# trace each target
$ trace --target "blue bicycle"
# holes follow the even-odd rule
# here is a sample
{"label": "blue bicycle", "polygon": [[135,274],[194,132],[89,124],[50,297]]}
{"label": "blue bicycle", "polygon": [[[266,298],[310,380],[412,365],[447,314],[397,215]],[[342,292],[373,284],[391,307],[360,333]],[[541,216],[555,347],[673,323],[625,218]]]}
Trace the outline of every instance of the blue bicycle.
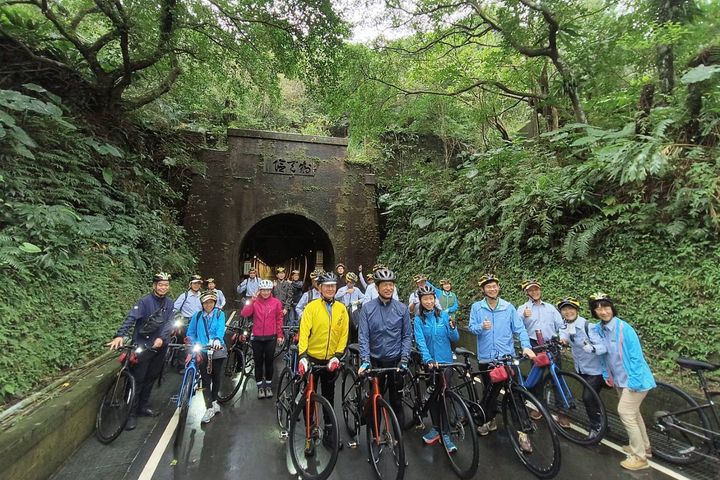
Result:
{"label": "blue bicycle", "polygon": [[542,402],[550,414],[554,427],[559,434],[573,443],[585,446],[597,444],[602,440],[607,428],[607,417],[606,410],[597,391],[581,376],[573,372],[560,370],[554,360],[559,357],[563,345],[554,336],[548,343],[532,348],[538,355],[525,379],[520,378],[521,385],[530,390],[542,383]]}
{"label": "blue bicycle", "polygon": [[213,349],[199,345],[173,344],[169,344],[168,348],[184,349],[189,351],[189,359],[187,360],[182,382],[177,396],[176,403],[179,412],[179,419],[174,444],[175,453],[178,454],[181,447],[190,403],[193,397],[201,385],[201,376],[198,365],[200,362],[202,352],[206,352],[208,356],[207,363],[208,373],[210,373],[212,368],[212,359]]}

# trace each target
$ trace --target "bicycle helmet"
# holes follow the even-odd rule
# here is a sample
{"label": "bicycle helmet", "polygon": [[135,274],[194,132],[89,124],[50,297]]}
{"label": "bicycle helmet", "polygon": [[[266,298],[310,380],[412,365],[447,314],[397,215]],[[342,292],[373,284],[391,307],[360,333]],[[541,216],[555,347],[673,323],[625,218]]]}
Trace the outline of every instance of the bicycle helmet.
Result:
{"label": "bicycle helmet", "polygon": [[199,275],[195,274],[190,277],[189,283],[194,283],[198,282],[202,283],[203,281],[202,277]]}
{"label": "bicycle helmet", "polygon": [[529,288],[533,286],[538,286],[536,287],[540,288],[542,287],[541,283],[538,280],[534,279],[526,279],[528,280],[524,280],[521,284],[521,289],[525,291]]}
{"label": "bicycle helmet", "polygon": [[157,272],[153,277],[153,283],[156,283],[162,281],[170,281],[172,276],[168,273],[164,272]]}
{"label": "bicycle helmet", "polygon": [[354,273],[352,272],[350,272],[346,274],[345,277],[346,282],[351,282],[355,283],[359,280],[358,276]]}
{"label": "bicycle helmet", "polygon": [[447,284],[452,285],[452,284],[451,280],[447,278],[444,278],[439,281],[439,282],[441,286]]}
{"label": "bicycle helmet", "polygon": [[292,270],[291,273],[291,275],[296,274],[300,275],[300,271],[298,270]]}
{"label": "bicycle helmet", "polygon": [[435,291],[434,288],[427,284],[417,289],[417,295],[418,299],[420,299],[424,296],[429,295],[435,295]]}
{"label": "bicycle helmet", "polygon": [[273,289],[273,283],[271,280],[263,279],[264,280],[260,280],[258,287],[259,290],[269,290]]}
{"label": "bicycle helmet", "polygon": [[557,303],[557,309],[560,310],[565,306],[569,306],[573,307],[577,310],[581,309],[580,308],[580,302],[576,299],[572,297],[563,298],[563,299]]}
{"label": "bicycle helmet", "polygon": [[374,279],[377,283],[381,282],[388,281],[395,283],[396,281],[396,277],[394,273],[389,268],[383,267],[374,272]]}
{"label": "bicycle helmet", "polygon": [[613,301],[611,297],[607,294],[600,292],[592,294],[589,298],[589,305],[591,313],[593,317],[598,318],[595,313],[595,309],[602,304],[606,304],[610,306],[612,310],[613,316],[617,316],[617,311]]}
{"label": "bicycle helmet", "polygon": [[486,273],[480,277],[478,284],[481,288],[485,286],[487,284],[493,282],[497,283],[498,285],[500,284],[499,279],[498,277],[491,273]]}
{"label": "bicycle helmet", "polygon": [[370,273],[366,274],[366,280],[369,281],[373,280],[374,282],[374,275],[373,273]]}
{"label": "bicycle helmet", "polygon": [[321,285],[336,285],[338,280],[336,274],[332,272],[323,272],[323,274],[318,277],[318,284]]}
{"label": "bicycle helmet", "polygon": [[209,300],[213,300],[213,301],[217,302],[217,294],[213,291],[206,291],[201,294],[200,299],[201,303],[203,303]]}
{"label": "bicycle helmet", "polygon": [[375,264],[372,269],[373,271],[374,272],[381,269],[386,268],[386,266],[382,264],[378,263],[379,264]]}
{"label": "bicycle helmet", "polygon": [[336,268],[337,271],[337,267],[338,268],[342,267],[344,269],[347,267],[342,263],[338,263],[335,268]]}
{"label": "bicycle helmet", "polygon": [[285,268],[283,267],[279,267],[276,269],[276,273],[280,273],[285,272]]}
{"label": "bicycle helmet", "polygon": [[324,270],[320,269],[315,269],[314,271],[310,273],[310,277],[313,281],[314,280],[320,277],[324,272]]}
{"label": "bicycle helmet", "polygon": [[416,283],[427,280],[427,276],[424,274],[415,274],[413,278],[414,282]]}

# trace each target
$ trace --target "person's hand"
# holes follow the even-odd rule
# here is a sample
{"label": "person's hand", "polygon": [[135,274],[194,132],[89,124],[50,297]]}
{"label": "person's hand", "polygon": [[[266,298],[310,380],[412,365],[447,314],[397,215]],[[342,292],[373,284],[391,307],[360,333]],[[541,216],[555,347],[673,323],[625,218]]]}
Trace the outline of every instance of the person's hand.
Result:
{"label": "person's hand", "polygon": [[309,366],[308,360],[305,358],[303,358],[299,361],[297,371],[300,376],[304,376]]}
{"label": "person's hand", "polygon": [[585,343],[583,346],[583,350],[588,353],[594,353],[596,349],[595,349],[594,345],[593,345],[589,343]]}
{"label": "person's hand", "polygon": [[435,362],[431,361],[430,361],[428,362],[427,363],[427,367],[428,369],[432,369],[436,367],[437,364]]}
{"label": "person's hand", "polygon": [[358,272],[362,272],[362,265],[358,265]]}
{"label": "person's hand", "polygon": [[407,370],[408,368],[408,359],[403,357],[400,361],[398,365],[398,369],[401,370]]}
{"label": "person's hand", "polygon": [[535,359],[537,355],[536,354],[531,348],[524,348],[523,351],[523,355],[532,360],[533,359]]}
{"label": "person's hand", "polygon": [[567,339],[560,339],[559,341],[561,344],[566,346],[570,344],[569,343]]}
{"label": "person's hand", "polygon": [[456,327],[455,322],[453,320],[449,320],[449,324],[450,328],[454,330]]}
{"label": "person's hand", "polygon": [[222,347],[222,345],[219,339],[214,339],[211,344],[212,348],[215,349],[221,349]]}
{"label": "person's hand", "polygon": [[153,349],[158,349],[162,347],[164,343],[162,339],[163,338],[156,338],[153,344]]}
{"label": "person's hand", "polygon": [[286,314],[287,316],[288,310],[287,308],[283,308],[282,312],[284,317]]}
{"label": "person's hand", "polygon": [[330,372],[334,372],[338,369],[340,365],[340,360],[336,357],[332,357],[329,362],[328,361],[327,367]]}
{"label": "person's hand", "polygon": [[530,308],[526,307],[524,310],[523,314],[525,318],[530,318],[532,315],[532,311]]}
{"label": "person's hand", "polygon": [[278,345],[282,344],[284,341],[284,337],[282,337],[278,336],[276,340]]}
{"label": "person's hand", "polygon": [[367,362],[363,362],[360,366],[358,370],[358,375],[364,375],[365,371],[370,368],[370,364]]}
{"label": "person's hand", "polygon": [[612,378],[608,378],[604,380],[606,381],[605,382],[608,387],[614,387],[614,382]]}
{"label": "person's hand", "polygon": [[490,330],[492,327],[492,325],[489,319],[487,318],[486,318],[483,320],[482,327],[484,330]]}
{"label": "person's hand", "polygon": [[122,347],[123,341],[123,337],[114,337],[110,342],[105,344],[106,347],[110,347],[110,350],[116,350],[121,347]]}

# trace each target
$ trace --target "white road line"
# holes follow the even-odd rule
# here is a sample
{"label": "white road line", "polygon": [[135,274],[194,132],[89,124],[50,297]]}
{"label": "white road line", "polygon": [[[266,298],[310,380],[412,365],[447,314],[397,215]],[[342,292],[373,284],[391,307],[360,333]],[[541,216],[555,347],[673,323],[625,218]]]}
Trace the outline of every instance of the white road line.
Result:
{"label": "white road line", "polygon": [[179,418],[179,408],[177,408],[165,429],[159,441],[150,457],[144,467],[138,479],[139,480],[151,480],[157,468],[164,453],[172,438],[178,424]]}

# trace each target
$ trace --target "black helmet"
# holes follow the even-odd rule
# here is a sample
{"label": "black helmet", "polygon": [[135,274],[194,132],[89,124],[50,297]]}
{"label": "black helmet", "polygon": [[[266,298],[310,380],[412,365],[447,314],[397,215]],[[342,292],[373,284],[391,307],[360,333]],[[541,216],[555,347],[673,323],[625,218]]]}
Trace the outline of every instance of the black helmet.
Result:
{"label": "black helmet", "polygon": [[393,271],[385,267],[379,269],[374,272],[374,279],[377,283],[385,281],[389,281],[395,283],[396,281],[396,277]]}
{"label": "black helmet", "polygon": [[428,295],[435,295],[435,289],[429,285],[426,284],[421,287],[417,289],[417,296],[420,300],[423,296]]}
{"label": "black helmet", "polygon": [[156,283],[162,281],[170,281],[172,276],[168,273],[164,272],[159,272],[153,275],[153,283]]}
{"label": "black helmet", "polygon": [[337,275],[332,272],[324,272],[318,276],[317,281],[319,285],[337,285]]}

